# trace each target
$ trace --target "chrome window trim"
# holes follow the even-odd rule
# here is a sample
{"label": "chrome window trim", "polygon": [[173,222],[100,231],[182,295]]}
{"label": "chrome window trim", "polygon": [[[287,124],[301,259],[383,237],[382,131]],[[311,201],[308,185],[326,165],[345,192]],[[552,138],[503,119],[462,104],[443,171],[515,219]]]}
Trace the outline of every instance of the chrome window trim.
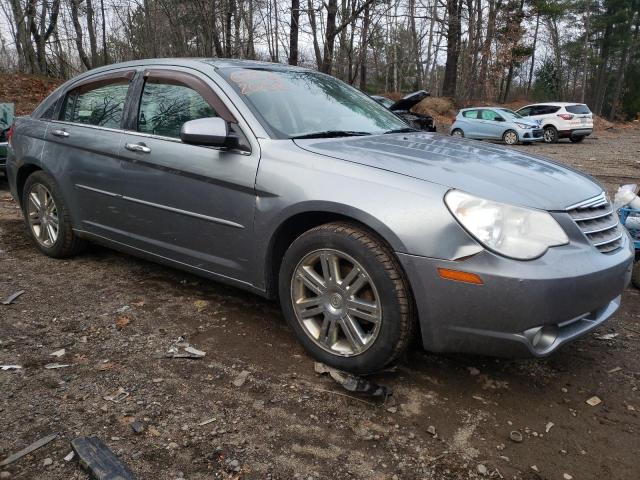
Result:
{"label": "chrome window trim", "polygon": [[109,127],[105,127],[97,125],[80,123],[75,122],[71,122],[63,120],[59,120],[52,119],[50,122],[58,124],[83,127],[113,132],[120,133],[126,131],[122,129],[116,129]]}

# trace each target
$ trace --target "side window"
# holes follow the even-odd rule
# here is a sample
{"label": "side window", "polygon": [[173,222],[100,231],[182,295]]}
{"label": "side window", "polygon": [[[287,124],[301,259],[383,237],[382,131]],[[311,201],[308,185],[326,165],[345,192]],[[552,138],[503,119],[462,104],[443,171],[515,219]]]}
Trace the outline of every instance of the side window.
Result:
{"label": "side window", "polygon": [[532,113],[533,107],[525,107],[527,108],[523,108],[517,111],[518,114],[524,117],[530,116]]}
{"label": "side window", "polygon": [[119,79],[106,84],[102,82],[92,86],[91,84],[79,88],[67,94],[61,116],[61,120],[77,123],[114,128],[120,128],[129,83],[128,79]]}
{"label": "side window", "polygon": [[477,116],[478,110],[471,110],[463,112],[463,116],[466,118],[473,119],[477,119]]}
{"label": "side window", "polygon": [[170,81],[152,79],[145,82],[138,114],[138,131],[168,137],[179,138],[182,125],[188,121],[201,118],[218,116],[216,112],[200,94],[186,85]]}
{"label": "side window", "polygon": [[497,113],[492,110],[482,110],[481,113],[481,119],[484,120],[493,121],[497,121],[499,117],[500,118],[501,118]]}
{"label": "side window", "polygon": [[547,115],[552,114],[556,112],[561,108],[557,106],[543,106],[539,108],[541,109],[540,113],[542,115]]}

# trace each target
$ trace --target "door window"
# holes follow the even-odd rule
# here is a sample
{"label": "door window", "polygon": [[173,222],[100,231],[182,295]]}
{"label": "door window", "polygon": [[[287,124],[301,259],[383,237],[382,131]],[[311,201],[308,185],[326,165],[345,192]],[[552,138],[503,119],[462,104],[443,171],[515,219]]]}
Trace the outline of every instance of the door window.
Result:
{"label": "door window", "polygon": [[60,119],[71,122],[120,129],[122,116],[129,83],[129,79],[119,79],[107,84],[103,82],[97,83],[94,87],[90,84],[72,91],[67,95]]}
{"label": "door window", "polygon": [[466,118],[473,119],[477,119],[478,110],[471,110],[463,112],[463,116]]}
{"label": "door window", "polygon": [[526,107],[517,111],[518,114],[524,117],[526,117],[532,114],[533,107]]}
{"label": "door window", "polygon": [[493,121],[498,121],[502,120],[502,117],[492,110],[482,110],[481,113],[481,118],[482,120]]}
{"label": "door window", "polygon": [[175,138],[180,138],[181,127],[185,122],[196,119],[218,116],[216,112],[206,100],[197,92],[188,86],[171,81],[151,79],[146,80],[140,103],[138,118],[138,131],[151,134]]}

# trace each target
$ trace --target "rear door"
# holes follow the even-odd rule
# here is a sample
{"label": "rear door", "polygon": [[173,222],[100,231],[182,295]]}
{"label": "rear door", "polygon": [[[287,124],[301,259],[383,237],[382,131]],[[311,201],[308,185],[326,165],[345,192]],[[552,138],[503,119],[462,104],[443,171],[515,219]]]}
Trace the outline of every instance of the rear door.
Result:
{"label": "rear door", "polygon": [[120,163],[117,155],[123,133],[122,126],[124,107],[130,83],[136,71],[128,69],[93,76],[72,85],[56,108],[46,134],[46,144],[42,158],[61,186],[70,207],[74,228],[100,235],[104,233],[103,225],[117,225],[123,205],[114,193],[118,187],[114,182],[119,177]]}
{"label": "rear door", "polygon": [[466,137],[471,138],[475,138],[478,136],[479,132],[478,128],[479,122],[477,119],[478,117],[478,110],[467,110],[462,112],[462,118],[463,130]]}
{"label": "rear door", "polygon": [[[117,234],[125,243],[163,257],[226,277],[251,282],[252,232],[256,197],[254,188],[259,158],[259,145],[247,136],[248,126],[220,98],[224,96],[211,79],[196,71],[172,66],[172,70],[148,69],[137,76],[135,100],[132,105],[128,128],[122,138],[120,153],[121,173],[118,184],[128,208],[122,213],[123,226]],[[180,139],[180,130],[185,121],[214,116],[222,117],[229,122],[231,128],[241,139],[241,148],[232,150],[185,144]]]}

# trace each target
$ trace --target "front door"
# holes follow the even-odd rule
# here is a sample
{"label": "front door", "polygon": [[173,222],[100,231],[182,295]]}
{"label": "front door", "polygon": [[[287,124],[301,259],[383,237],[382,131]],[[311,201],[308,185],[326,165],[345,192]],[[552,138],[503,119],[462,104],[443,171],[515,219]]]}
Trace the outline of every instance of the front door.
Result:
{"label": "front door", "polygon": [[501,116],[494,111],[489,109],[482,109],[480,112],[478,124],[478,128],[481,138],[492,139],[500,139],[504,131],[504,121]]}
{"label": "front door", "polygon": [[[138,105],[131,110],[136,113],[129,130],[124,133],[119,153],[122,173],[119,188],[128,207],[123,213],[123,229],[116,233],[128,244],[152,253],[217,275],[251,283],[252,233],[256,197],[254,189],[259,157],[258,143],[250,144],[234,117],[215,92],[215,86],[196,71],[182,70],[148,70],[138,78],[140,94]],[[187,120],[219,116],[229,121],[244,146],[231,150],[185,144],[180,139],[180,129]]]}

